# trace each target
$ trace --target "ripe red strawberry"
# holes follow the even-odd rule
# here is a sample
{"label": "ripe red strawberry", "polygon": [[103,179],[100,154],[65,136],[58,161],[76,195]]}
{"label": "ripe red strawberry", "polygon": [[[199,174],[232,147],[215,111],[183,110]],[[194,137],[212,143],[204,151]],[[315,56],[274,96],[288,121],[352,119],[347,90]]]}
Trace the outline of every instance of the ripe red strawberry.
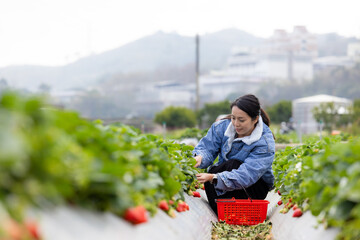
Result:
{"label": "ripe red strawberry", "polygon": [[25,223],[26,228],[32,237],[37,240],[41,239],[39,232],[38,226],[37,222],[30,220]]}
{"label": "ripe red strawberry", "polygon": [[176,211],[181,212],[185,211],[185,210],[182,204],[180,204],[176,207]]}
{"label": "ripe red strawberry", "polygon": [[176,209],[178,212],[182,212],[187,210],[187,204],[185,202],[181,201],[178,202],[178,207],[177,205]]}
{"label": "ripe red strawberry", "polygon": [[281,194],[280,190],[277,191],[278,195],[282,195]]}
{"label": "ripe red strawberry", "polygon": [[195,197],[199,197],[200,198],[201,197],[200,193],[195,191],[194,193],[193,191],[193,196]]}
{"label": "ripe red strawberry", "polygon": [[282,200],[280,200],[279,202],[278,200],[278,205],[281,205],[282,204]]}
{"label": "ripe red strawberry", "polygon": [[301,209],[297,208],[294,212],[292,216],[294,217],[298,217],[302,216],[303,213],[302,213]]}
{"label": "ripe red strawberry", "polygon": [[168,211],[169,209],[169,208],[168,204],[166,200],[161,200],[159,203],[159,208],[165,211]]}
{"label": "ripe red strawberry", "polygon": [[293,210],[295,210],[299,207],[298,206],[296,203],[293,207]]}
{"label": "ripe red strawberry", "polygon": [[137,207],[128,208],[125,213],[124,218],[126,220],[134,224],[139,224],[147,221],[146,209],[142,206],[135,206]]}
{"label": "ripe red strawberry", "polygon": [[189,210],[189,206],[186,202],[185,204],[186,210]]}

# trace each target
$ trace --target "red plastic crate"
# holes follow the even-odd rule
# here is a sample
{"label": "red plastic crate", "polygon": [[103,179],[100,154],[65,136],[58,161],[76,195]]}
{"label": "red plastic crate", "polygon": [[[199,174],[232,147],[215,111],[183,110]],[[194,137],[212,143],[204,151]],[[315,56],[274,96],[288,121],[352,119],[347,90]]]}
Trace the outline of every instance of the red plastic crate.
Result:
{"label": "red plastic crate", "polygon": [[217,204],[218,216],[218,221],[224,221],[229,224],[244,225],[255,225],[262,222],[266,219],[267,213],[267,209],[269,201],[265,200],[261,200],[239,199],[231,198],[233,199],[216,199]]}

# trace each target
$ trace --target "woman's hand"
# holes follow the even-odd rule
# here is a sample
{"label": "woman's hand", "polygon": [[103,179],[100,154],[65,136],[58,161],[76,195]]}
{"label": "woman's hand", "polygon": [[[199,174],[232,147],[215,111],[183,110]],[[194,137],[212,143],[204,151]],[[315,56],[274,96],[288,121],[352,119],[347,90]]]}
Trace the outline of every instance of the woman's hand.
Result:
{"label": "woman's hand", "polygon": [[204,183],[210,181],[212,181],[215,174],[205,173],[198,173],[200,174],[196,174],[197,179],[200,183]]}
{"label": "woman's hand", "polygon": [[198,167],[201,163],[202,159],[202,156],[199,155],[194,157],[196,161],[196,165],[195,163],[194,167]]}

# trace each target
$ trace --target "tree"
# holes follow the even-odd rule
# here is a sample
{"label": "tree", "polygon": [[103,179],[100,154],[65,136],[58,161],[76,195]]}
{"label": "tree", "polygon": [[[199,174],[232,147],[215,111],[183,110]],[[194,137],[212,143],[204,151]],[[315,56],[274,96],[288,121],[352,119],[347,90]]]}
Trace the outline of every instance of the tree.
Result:
{"label": "tree", "polygon": [[178,107],[170,106],[155,115],[155,117],[154,121],[159,124],[167,123],[166,124],[167,126],[171,128],[192,127],[196,126],[196,114],[192,110],[185,107]]}
{"label": "tree", "polygon": [[360,118],[360,99],[355,99],[353,103],[353,119],[355,120],[359,120]]}
{"label": "tree", "polygon": [[222,114],[226,114],[230,113],[230,102],[227,100],[225,100],[220,102],[204,104],[206,105],[199,111],[198,116],[198,120],[201,124],[202,126],[204,125],[207,127],[211,125],[216,119],[217,117],[218,116]]}
{"label": "tree", "polygon": [[277,103],[267,108],[266,110],[272,122],[275,123],[288,122],[292,114],[292,105],[291,101],[283,100],[282,100]]}
{"label": "tree", "polygon": [[352,114],[352,123],[351,130],[352,134],[357,135],[359,135],[360,133],[360,99],[355,99],[353,103]]}
{"label": "tree", "polygon": [[342,125],[347,125],[351,120],[352,119],[348,116],[350,111],[348,108],[348,111],[342,114],[340,110],[341,106],[337,105],[333,102],[327,102],[325,103],[321,103],[320,105],[313,108],[312,112],[315,120],[318,122],[322,121],[324,124],[324,130],[326,130],[330,132],[336,127],[338,127]]}

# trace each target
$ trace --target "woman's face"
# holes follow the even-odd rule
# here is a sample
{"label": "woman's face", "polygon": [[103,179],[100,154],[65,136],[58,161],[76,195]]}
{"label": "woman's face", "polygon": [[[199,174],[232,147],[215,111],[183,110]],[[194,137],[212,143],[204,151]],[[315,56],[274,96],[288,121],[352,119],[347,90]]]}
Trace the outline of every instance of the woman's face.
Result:
{"label": "woman's face", "polygon": [[245,112],[240,109],[236,106],[233,106],[232,109],[231,119],[232,123],[233,124],[238,135],[238,137],[243,137],[248,136],[251,134],[255,127],[256,122],[258,121],[258,117],[254,120],[252,120],[250,116]]}

